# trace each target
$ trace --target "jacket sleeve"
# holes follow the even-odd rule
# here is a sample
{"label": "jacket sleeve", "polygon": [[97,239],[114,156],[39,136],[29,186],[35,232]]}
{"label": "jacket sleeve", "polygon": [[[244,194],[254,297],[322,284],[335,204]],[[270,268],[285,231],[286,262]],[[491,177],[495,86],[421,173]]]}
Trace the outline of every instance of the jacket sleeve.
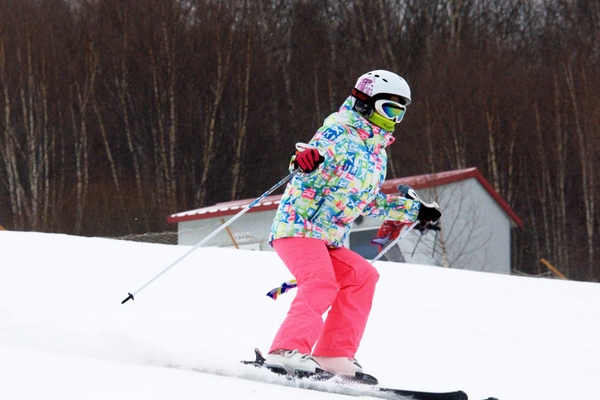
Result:
{"label": "jacket sleeve", "polygon": [[382,193],[378,193],[375,199],[363,210],[363,214],[369,216],[380,219],[387,219],[405,222],[413,222],[417,220],[420,207],[420,203],[416,201],[401,196],[387,195]]}
{"label": "jacket sleeve", "polygon": [[[346,128],[340,125],[329,125],[318,130],[308,144],[311,146],[316,147],[319,152],[324,158],[324,162],[314,171],[310,173],[305,173],[301,172],[297,174],[297,178],[302,180],[306,186],[324,186],[321,180],[326,179],[331,179],[331,177],[324,177],[322,172],[333,166],[343,164],[348,156],[348,141]],[[294,156],[290,161],[290,172],[294,171]]]}

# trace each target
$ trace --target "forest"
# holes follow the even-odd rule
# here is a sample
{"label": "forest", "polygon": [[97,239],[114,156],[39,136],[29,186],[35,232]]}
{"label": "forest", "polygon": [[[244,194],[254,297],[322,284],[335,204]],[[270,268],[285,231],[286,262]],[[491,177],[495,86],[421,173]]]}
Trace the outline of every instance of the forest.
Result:
{"label": "forest", "polygon": [[600,0],[24,0],[0,0],[0,225],[7,229],[112,237],[130,234],[176,230],[165,221],[168,214],[236,199],[257,197],[285,175],[296,142],[309,140],[326,116],[338,109],[361,74],[373,69],[388,69],[404,77],[412,88],[412,101],[389,149],[388,179],[476,166],[525,223],[522,229],[513,230],[513,270],[527,274],[539,274],[547,270],[538,260],[546,258],[570,279],[596,281],[600,279],[599,203],[600,139]]}

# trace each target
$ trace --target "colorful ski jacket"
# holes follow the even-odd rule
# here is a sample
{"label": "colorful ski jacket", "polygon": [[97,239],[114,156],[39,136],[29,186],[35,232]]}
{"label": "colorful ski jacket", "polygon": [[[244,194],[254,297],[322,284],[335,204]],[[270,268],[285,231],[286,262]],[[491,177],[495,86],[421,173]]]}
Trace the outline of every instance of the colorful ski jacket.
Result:
{"label": "colorful ski jacket", "polygon": [[[400,196],[386,195],[380,192],[386,173],[387,155],[385,148],[395,140],[392,134],[372,124],[353,109],[350,96],[337,112],[326,118],[323,125],[309,142],[310,146],[316,147],[325,160],[315,171],[307,174],[300,172],[289,182],[283,195],[272,226],[269,242],[279,238],[290,237],[304,237],[324,240],[329,247],[337,248],[345,245],[346,237],[354,220],[362,214],[381,219],[388,219],[411,222],[416,220],[420,206],[418,202]],[[290,171],[294,170],[293,162],[290,162]]]}

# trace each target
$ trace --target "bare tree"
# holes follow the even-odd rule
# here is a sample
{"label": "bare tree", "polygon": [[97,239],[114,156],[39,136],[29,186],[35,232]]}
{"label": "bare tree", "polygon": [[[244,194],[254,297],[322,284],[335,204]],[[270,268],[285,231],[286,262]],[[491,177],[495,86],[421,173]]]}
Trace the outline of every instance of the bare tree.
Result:
{"label": "bare tree", "polygon": [[3,181],[7,188],[10,199],[10,203],[15,227],[19,229],[24,229],[24,225],[21,217],[23,213],[22,208],[23,200],[20,200],[24,194],[20,181],[17,156],[17,143],[15,143],[14,127],[12,123],[12,111],[13,107],[9,91],[10,81],[8,78],[7,69],[5,40],[3,36],[0,39],[0,84],[2,87],[2,117],[2,134],[1,151],[5,175]]}
{"label": "bare tree", "polygon": [[216,65],[215,76],[210,86],[212,94],[212,100],[209,101],[209,106],[206,111],[207,115],[206,121],[203,132],[203,147],[201,176],[197,185],[196,200],[198,204],[205,205],[207,197],[207,184],[212,170],[212,166],[217,150],[216,144],[217,126],[217,121],[221,108],[225,89],[230,78],[230,73],[231,61],[233,49],[234,37],[232,30],[231,31],[233,16],[224,4],[220,2],[209,10],[209,17],[213,20],[214,26],[214,56],[216,60]]}
{"label": "bare tree", "polygon": [[[569,91],[575,122],[576,131],[579,147],[579,157],[581,165],[581,175],[583,195],[583,203],[585,214],[585,224],[587,240],[588,268],[588,272],[589,276],[594,276],[594,270],[593,265],[594,257],[595,210],[596,177],[597,172],[594,160],[595,158],[593,153],[594,147],[589,145],[590,141],[588,131],[580,104],[582,97],[584,102],[590,96],[580,96],[576,90],[575,81],[571,64],[568,62],[565,66],[565,77]],[[582,68],[580,72],[581,76],[581,84],[584,88],[584,93],[588,80],[585,72]]]}
{"label": "bare tree", "polygon": [[74,135],[75,170],[76,176],[76,216],[74,232],[78,234],[82,233],[82,228],[89,183],[89,171],[90,135],[88,127],[89,123],[89,113],[93,107],[92,103],[93,89],[96,84],[98,59],[98,55],[95,53],[93,41],[87,43],[86,53],[82,54],[84,58],[81,66],[84,73],[80,76],[75,76],[75,71],[72,71],[74,78],[70,88],[70,112],[72,128]]}
{"label": "bare tree", "polygon": [[8,24],[4,25],[0,39],[0,74],[3,104],[3,155],[12,210],[16,226],[22,229],[40,229],[49,206],[49,159],[52,140],[49,122],[49,88],[48,65],[51,61],[50,50],[43,39],[45,34],[41,16],[35,12],[35,8],[24,5],[13,9],[21,19],[24,29],[14,32],[14,41],[7,47],[6,35],[10,28]]}
{"label": "bare tree", "polygon": [[[247,129],[247,125],[249,110],[250,88],[250,81],[252,61],[252,50],[253,34],[249,27],[245,27],[247,35],[245,49],[244,68],[240,68],[238,72],[238,87],[241,91],[239,98],[237,131],[239,132],[235,139],[234,146],[235,150],[232,171],[231,199],[237,199],[243,187],[243,157],[246,147]],[[242,19],[247,18],[248,8],[247,0],[244,0]]]}

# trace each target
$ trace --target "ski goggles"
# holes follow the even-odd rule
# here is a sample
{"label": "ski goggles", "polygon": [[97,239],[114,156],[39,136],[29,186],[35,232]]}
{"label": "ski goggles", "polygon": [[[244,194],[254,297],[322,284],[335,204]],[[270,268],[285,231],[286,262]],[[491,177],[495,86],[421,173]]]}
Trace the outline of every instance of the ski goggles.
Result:
{"label": "ski goggles", "polygon": [[390,100],[381,99],[375,102],[375,107],[376,111],[384,117],[391,120],[398,124],[403,118],[405,114],[406,110],[405,106],[397,102]]}

